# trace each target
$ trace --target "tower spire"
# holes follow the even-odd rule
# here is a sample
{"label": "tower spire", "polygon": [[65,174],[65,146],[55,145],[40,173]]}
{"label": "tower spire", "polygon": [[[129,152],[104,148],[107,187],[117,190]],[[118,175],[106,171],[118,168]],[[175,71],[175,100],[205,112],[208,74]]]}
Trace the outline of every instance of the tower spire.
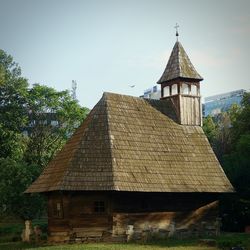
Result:
{"label": "tower spire", "polygon": [[203,79],[198,73],[194,67],[184,49],[181,44],[178,40],[178,24],[176,24],[176,34],[177,40],[175,44],[169,59],[166,67],[160,79],[157,83],[161,85],[161,99],[166,99],[171,101],[174,105],[174,109],[176,113],[179,123],[183,125],[201,126],[202,122],[200,94],[200,83]]}
{"label": "tower spire", "polygon": [[176,25],[174,27],[176,30],[176,36],[178,42],[178,37],[179,35],[178,30],[179,26],[177,22]]}

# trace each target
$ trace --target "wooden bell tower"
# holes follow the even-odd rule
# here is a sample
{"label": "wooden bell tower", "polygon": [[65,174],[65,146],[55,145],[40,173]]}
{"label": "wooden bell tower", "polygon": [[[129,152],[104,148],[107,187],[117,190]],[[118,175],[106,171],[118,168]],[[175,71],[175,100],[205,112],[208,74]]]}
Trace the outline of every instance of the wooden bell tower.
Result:
{"label": "wooden bell tower", "polygon": [[202,126],[202,111],[201,106],[200,87],[200,83],[203,79],[198,73],[195,69],[181,44],[178,40],[178,32],[176,32],[177,40],[175,44],[166,67],[160,79],[157,83],[161,85],[161,99],[170,99],[173,104],[176,113],[178,118],[179,123],[185,125],[193,125]]}

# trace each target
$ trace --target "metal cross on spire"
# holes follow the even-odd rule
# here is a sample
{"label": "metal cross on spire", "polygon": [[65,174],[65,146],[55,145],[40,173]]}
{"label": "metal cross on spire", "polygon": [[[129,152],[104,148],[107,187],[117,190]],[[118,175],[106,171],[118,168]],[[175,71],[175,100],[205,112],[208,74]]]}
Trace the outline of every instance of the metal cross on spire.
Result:
{"label": "metal cross on spire", "polygon": [[176,30],[176,34],[177,40],[178,42],[178,37],[179,35],[178,30],[179,26],[177,22],[176,25],[174,27]]}

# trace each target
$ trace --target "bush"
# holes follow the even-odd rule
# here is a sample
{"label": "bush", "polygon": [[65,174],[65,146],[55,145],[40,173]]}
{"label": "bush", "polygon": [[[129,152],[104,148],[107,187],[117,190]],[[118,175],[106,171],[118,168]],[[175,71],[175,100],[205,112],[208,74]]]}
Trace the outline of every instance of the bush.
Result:
{"label": "bush", "polygon": [[250,249],[250,238],[248,234],[227,234],[220,236],[217,240],[217,246],[221,249],[230,250],[235,248],[238,249],[235,247],[242,247],[242,249]]}

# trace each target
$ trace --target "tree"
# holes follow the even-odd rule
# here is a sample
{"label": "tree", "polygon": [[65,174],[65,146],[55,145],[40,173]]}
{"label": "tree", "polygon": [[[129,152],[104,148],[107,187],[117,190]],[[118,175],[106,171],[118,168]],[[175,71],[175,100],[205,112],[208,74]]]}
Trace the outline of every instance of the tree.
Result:
{"label": "tree", "polygon": [[[57,91],[44,85],[35,84],[32,88],[28,88],[28,83],[26,79],[21,76],[21,69],[11,56],[0,50],[0,214],[13,214],[24,219],[33,218],[42,213],[44,206],[43,198],[39,194],[33,195],[27,195],[23,193],[26,189],[40,174],[43,168],[54,155],[63,145],[83,120],[88,112],[88,109],[80,106],[76,100],[73,100],[68,91]],[[25,130],[28,134],[24,135]]]}
{"label": "tree", "polygon": [[203,119],[203,130],[207,137],[211,145],[214,143],[216,137],[217,131],[217,127],[214,121],[213,120],[213,119],[210,115],[208,116],[207,117]]}
{"label": "tree", "polygon": [[71,136],[74,131],[81,123],[88,113],[88,109],[80,107],[77,101],[71,97],[68,91],[57,91],[54,89],[43,85],[35,84],[29,91],[27,108],[28,106],[30,126],[28,127],[29,137],[25,158],[27,162],[36,164],[42,167],[46,165],[48,162],[65,143],[67,139]]}
{"label": "tree", "polygon": [[220,214],[222,218],[223,226],[223,230],[230,231],[242,231],[246,225],[250,225],[250,146],[250,93],[246,93],[243,98],[241,106],[236,105],[232,105],[228,112],[223,113],[213,119],[210,117],[205,118],[203,128],[227,176],[234,187],[236,192],[235,194],[223,195],[219,202],[221,203],[220,210]]}
{"label": "tree", "polygon": [[221,161],[222,158],[224,154],[228,152],[230,148],[230,139],[231,141],[230,132],[231,123],[230,119],[229,114],[225,112],[224,112],[214,117],[209,116],[203,119],[203,130],[207,137],[218,159]]}
{"label": "tree", "polygon": [[26,79],[21,76],[21,70],[17,63],[14,62],[12,57],[8,55],[2,50],[0,50],[0,157],[9,157],[16,158],[21,157],[22,152],[25,150],[24,140],[20,131],[27,121],[27,115],[25,105],[27,102],[28,87],[28,83]]}
{"label": "tree", "polygon": [[230,116],[228,112],[224,112],[220,114],[219,114],[217,118],[217,131],[214,144],[214,148],[216,155],[220,161],[221,162],[224,155],[229,153],[231,148],[231,128],[232,126]]}
{"label": "tree", "polygon": [[33,195],[27,195],[23,193],[29,184],[33,182],[35,178],[39,175],[40,171],[36,166],[32,165],[28,165],[27,163],[18,161],[8,158],[0,158],[0,215],[14,215],[15,217],[19,217],[23,219],[31,219],[40,215],[44,211],[44,207],[45,203],[43,197],[37,194]]}
{"label": "tree", "polygon": [[235,118],[231,118],[232,122],[231,132],[231,151],[223,156],[222,163],[223,168],[225,172],[230,180],[236,191],[236,194],[232,196],[224,196],[222,200],[222,207],[221,209],[223,217],[224,223],[224,229],[234,231],[243,231],[245,226],[250,224],[250,94],[246,93],[243,98],[242,103],[242,108],[233,113],[234,117]]}

